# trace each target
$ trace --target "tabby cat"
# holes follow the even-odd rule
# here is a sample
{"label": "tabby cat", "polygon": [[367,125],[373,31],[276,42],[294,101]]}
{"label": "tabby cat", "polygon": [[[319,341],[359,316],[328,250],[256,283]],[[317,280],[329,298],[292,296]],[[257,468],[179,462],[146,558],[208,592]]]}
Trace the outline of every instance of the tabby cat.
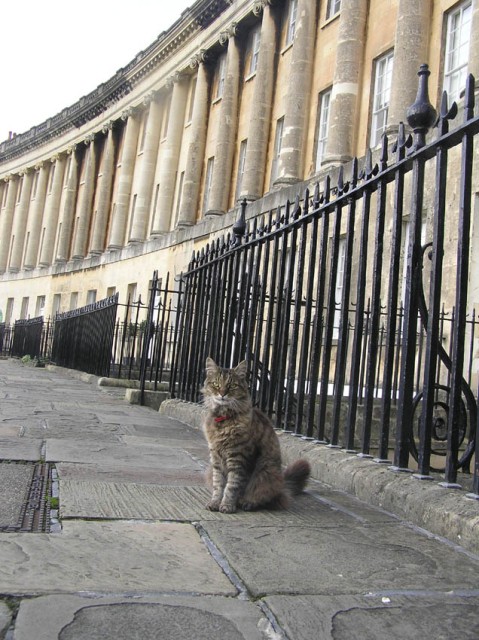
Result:
{"label": "tabby cat", "polygon": [[258,408],[253,408],[247,382],[247,365],[244,360],[235,369],[222,369],[210,358],[206,359],[206,378],[202,392],[208,413],[203,427],[209,446],[211,464],[207,477],[212,487],[212,497],[206,506],[209,510],[232,514],[239,508],[251,510],[263,507],[277,508],[287,506],[291,496],[300,493],[306,485],[310,472],[310,464],[304,459],[297,460],[282,471],[279,440],[269,419]]}

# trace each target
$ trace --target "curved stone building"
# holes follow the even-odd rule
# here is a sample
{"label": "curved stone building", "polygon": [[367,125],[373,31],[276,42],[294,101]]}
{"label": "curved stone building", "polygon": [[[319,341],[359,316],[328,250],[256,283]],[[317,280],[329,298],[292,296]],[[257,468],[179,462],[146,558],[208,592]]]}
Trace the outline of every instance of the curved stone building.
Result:
{"label": "curved stone building", "polygon": [[394,130],[416,95],[419,64],[430,64],[430,99],[436,105],[444,87],[459,104],[467,72],[479,76],[479,0],[197,0],[173,25],[126,66],[82,99],[35,127],[0,144],[0,308],[5,322],[68,310],[119,292],[121,302],[129,295],[146,297],[152,271],[181,273],[193,252],[234,223],[240,198],[249,200],[249,217],[273,208],[333,168],[378,147],[383,131]]}

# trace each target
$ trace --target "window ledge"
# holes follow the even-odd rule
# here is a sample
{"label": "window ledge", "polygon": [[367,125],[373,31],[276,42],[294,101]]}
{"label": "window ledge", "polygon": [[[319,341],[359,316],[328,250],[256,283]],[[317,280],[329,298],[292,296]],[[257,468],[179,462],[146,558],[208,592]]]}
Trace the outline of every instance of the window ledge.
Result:
{"label": "window ledge", "polygon": [[321,26],[321,29],[328,27],[328,26],[339,18],[341,12],[340,11],[336,13],[336,14],[325,20]]}
{"label": "window ledge", "polygon": [[280,53],[282,56],[293,47],[294,41],[294,40],[289,43],[290,44],[285,45],[285,46],[280,52]]}

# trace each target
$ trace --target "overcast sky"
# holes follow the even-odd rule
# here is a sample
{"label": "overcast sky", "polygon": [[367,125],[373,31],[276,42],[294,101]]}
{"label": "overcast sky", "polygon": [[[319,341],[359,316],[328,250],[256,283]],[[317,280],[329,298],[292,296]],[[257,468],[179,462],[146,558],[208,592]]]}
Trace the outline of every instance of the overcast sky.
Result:
{"label": "overcast sky", "polygon": [[2,3],[0,29],[0,66],[1,70],[0,117],[0,141],[7,139],[10,132],[23,133],[69,106],[107,80],[156,39],[161,32],[167,29],[178,19],[185,8],[193,5],[196,0],[83,0],[76,2],[65,0],[7,0]]}

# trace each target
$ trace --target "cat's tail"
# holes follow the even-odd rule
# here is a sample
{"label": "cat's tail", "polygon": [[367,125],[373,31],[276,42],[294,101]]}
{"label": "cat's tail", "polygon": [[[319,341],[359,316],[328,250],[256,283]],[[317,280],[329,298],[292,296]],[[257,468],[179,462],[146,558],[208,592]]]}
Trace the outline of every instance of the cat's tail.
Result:
{"label": "cat's tail", "polygon": [[296,495],[302,492],[304,489],[310,476],[311,470],[309,462],[304,459],[299,459],[286,467],[283,474],[286,487],[291,495]]}

